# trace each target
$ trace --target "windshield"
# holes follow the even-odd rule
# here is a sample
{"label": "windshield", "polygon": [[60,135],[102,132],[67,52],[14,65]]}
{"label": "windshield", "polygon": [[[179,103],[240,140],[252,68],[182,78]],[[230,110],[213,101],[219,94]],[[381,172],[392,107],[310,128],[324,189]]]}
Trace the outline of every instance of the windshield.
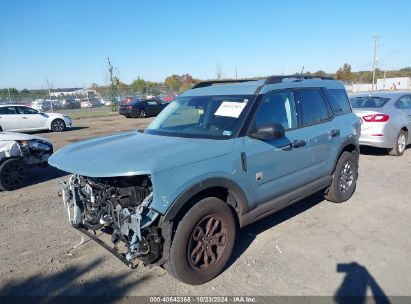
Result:
{"label": "windshield", "polygon": [[384,106],[389,99],[390,98],[376,97],[371,97],[367,96],[365,97],[354,97],[350,99],[351,104],[353,109],[354,108],[379,108]]}
{"label": "windshield", "polygon": [[219,96],[179,97],[168,105],[147,128],[145,132],[151,134],[165,135],[187,137],[211,138],[216,139],[224,139],[231,138],[238,130],[245,115],[247,106],[249,105],[253,97],[248,95],[246,96]]}

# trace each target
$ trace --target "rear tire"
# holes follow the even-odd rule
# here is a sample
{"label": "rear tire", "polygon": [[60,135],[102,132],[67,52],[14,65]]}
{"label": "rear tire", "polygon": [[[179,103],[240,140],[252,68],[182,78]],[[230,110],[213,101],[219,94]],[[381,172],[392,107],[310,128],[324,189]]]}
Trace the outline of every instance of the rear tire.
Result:
{"label": "rear tire", "polygon": [[27,170],[25,165],[23,161],[18,159],[12,159],[12,158],[3,162],[0,166],[0,190],[5,191],[11,191],[17,189],[21,187],[24,181],[27,176]]}
{"label": "rear tire", "polygon": [[395,145],[393,148],[388,150],[388,153],[393,156],[402,156],[404,153],[406,149],[407,137],[407,132],[406,132],[403,130],[401,130],[396,140]]}
{"label": "rear tire", "polygon": [[141,109],[139,113],[139,117],[141,118],[145,118],[147,115],[145,110],[143,109]]}
{"label": "rear tire", "polygon": [[358,176],[358,163],[356,158],[353,153],[345,151],[341,155],[337,163],[334,171],[331,185],[326,189],[325,194],[325,199],[332,202],[341,203],[348,200],[353,194],[356,188],[356,183]]}
{"label": "rear tire", "polygon": [[51,130],[54,132],[61,132],[65,130],[66,126],[64,120],[57,118],[59,119],[54,119],[51,124]]}
{"label": "rear tire", "polygon": [[219,199],[214,197],[209,197],[201,200],[189,210],[178,224],[170,250],[170,256],[164,267],[169,273],[179,280],[185,283],[195,285],[203,284],[213,279],[221,273],[231,255],[234,244],[236,232],[236,223],[232,212],[230,208],[226,203]]}

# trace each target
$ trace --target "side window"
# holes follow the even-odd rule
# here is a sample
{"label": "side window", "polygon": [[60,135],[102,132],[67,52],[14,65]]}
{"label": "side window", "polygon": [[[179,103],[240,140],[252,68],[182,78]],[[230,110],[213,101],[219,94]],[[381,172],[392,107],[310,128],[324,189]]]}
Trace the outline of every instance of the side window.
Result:
{"label": "side window", "polygon": [[325,89],[324,91],[328,100],[332,110],[335,115],[340,115],[348,113],[351,113],[352,111],[348,97],[345,90],[343,89]]}
{"label": "side window", "polygon": [[155,101],[148,101],[147,104],[150,105],[155,106],[159,104]]}
{"label": "side window", "polygon": [[400,98],[398,100],[395,104],[399,109],[411,109],[411,95],[405,95],[407,96],[403,96]]}
{"label": "side window", "polygon": [[329,110],[322,94],[321,93],[320,89],[303,89],[299,91],[300,101],[301,105],[302,117],[302,125],[307,126],[320,123],[327,120],[331,118],[331,114]]}
{"label": "side window", "polygon": [[298,123],[297,125],[296,107],[293,93],[289,91],[283,92],[277,92],[265,95],[258,109],[255,117],[255,121],[254,130],[256,130],[263,125],[267,124],[278,123],[282,125],[286,130],[289,129],[297,128]]}
{"label": "side window", "polygon": [[0,107],[0,115],[7,115],[16,114],[16,112],[15,107],[11,106],[7,106],[3,107]]}
{"label": "side window", "polygon": [[20,107],[16,107],[18,114],[38,114],[38,111],[35,110],[31,108],[19,106]]}

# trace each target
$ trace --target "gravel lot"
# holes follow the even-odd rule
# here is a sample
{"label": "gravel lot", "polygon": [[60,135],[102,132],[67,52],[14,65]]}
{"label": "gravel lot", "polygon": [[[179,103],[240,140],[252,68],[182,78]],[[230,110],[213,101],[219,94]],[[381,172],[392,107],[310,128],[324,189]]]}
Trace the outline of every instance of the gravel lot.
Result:
{"label": "gravel lot", "polygon": [[[351,200],[343,204],[335,204],[324,201],[320,195],[315,195],[240,231],[234,253],[229,265],[222,275],[207,284],[195,287],[183,284],[174,279],[160,267],[129,269],[91,240],[67,254],[68,250],[82,239],[69,225],[61,200],[57,195],[59,182],[66,174],[51,168],[43,170],[35,169],[27,186],[17,191],[0,193],[0,295],[192,295],[325,295],[358,294],[411,295],[411,271],[410,252],[411,210],[410,205],[411,149],[407,150],[403,157],[396,158],[372,149],[364,149],[360,158],[360,174],[356,193]],[[77,140],[132,129],[142,128],[152,119],[128,119],[118,116],[104,118],[75,120],[75,129],[62,133],[37,133],[51,140],[57,149]]]}

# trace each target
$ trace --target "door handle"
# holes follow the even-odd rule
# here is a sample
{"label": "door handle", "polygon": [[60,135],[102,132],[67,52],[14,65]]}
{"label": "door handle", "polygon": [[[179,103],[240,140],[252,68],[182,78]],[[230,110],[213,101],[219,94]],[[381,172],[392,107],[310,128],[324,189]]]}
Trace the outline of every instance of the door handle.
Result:
{"label": "door handle", "polygon": [[22,119],[29,119],[27,117],[23,116]]}
{"label": "door handle", "polygon": [[340,135],[340,130],[338,129],[334,129],[330,131],[329,134],[331,137],[336,137]]}
{"label": "door handle", "polygon": [[306,141],[304,140],[295,140],[292,144],[291,142],[291,147],[296,148],[302,147],[306,145]]}

